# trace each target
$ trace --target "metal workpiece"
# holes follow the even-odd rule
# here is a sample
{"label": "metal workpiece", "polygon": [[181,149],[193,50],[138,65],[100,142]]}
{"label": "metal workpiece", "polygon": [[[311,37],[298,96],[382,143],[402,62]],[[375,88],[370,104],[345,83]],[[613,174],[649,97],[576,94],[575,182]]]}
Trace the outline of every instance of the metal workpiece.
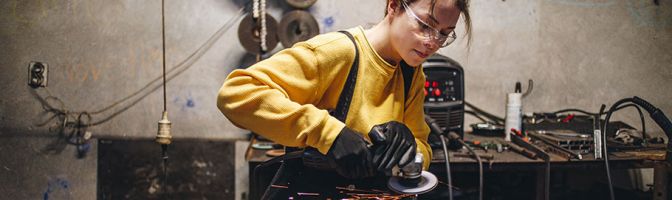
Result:
{"label": "metal workpiece", "polygon": [[547,147],[546,150],[556,153],[569,159],[576,159],[580,160],[583,159],[581,154],[573,152],[562,147],[549,140],[548,139],[541,136],[537,133],[533,132],[529,132],[528,135],[536,140],[543,142]]}

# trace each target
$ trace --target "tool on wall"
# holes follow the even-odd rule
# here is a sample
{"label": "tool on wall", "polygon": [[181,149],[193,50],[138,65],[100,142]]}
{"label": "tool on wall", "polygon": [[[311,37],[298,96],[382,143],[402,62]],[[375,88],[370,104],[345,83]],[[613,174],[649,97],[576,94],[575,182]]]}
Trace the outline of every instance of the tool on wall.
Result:
{"label": "tool on wall", "polygon": [[315,19],[309,12],[301,10],[295,10],[289,12],[283,16],[278,26],[278,36],[280,41],[284,47],[288,48],[297,42],[304,41],[318,35],[320,31],[318,23]]}
{"label": "tool on wall", "polygon": [[306,9],[313,5],[317,0],[286,0],[287,3],[291,6],[298,9]]}
{"label": "tool on wall", "polygon": [[[278,43],[277,34],[277,21],[270,15],[266,13],[266,14],[260,16],[265,16],[265,23],[262,23],[260,19],[253,16],[253,14],[249,14],[242,19],[239,26],[238,31],[238,37],[241,44],[247,52],[257,55],[263,54],[270,50],[274,49]],[[262,30],[265,30],[265,34],[262,34]]]}
{"label": "tool on wall", "polygon": [[162,0],[162,11],[161,9],[162,17],[162,49],[163,83],[163,108],[162,117],[158,124],[158,132],[155,141],[161,145],[162,151],[163,169],[164,177],[162,190],[163,188],[165,191],[167,180],[167,171],[168,159],[167,150],[168,146],[171,142],[172,137],[170,131],[172,123],[168,119],[166,91],[166,76],[165,41],[165,7],[164,0]]}

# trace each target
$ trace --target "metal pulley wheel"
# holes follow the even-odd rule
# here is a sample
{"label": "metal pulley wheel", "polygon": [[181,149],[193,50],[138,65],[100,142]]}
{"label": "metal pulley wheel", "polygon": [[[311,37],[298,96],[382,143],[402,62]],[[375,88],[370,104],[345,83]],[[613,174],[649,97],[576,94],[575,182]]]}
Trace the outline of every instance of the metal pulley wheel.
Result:
{"label": "metal pulley wheel", "polygon": [[[238,34],[239,40],[241,44],[245,49],[247,51],[253,54],[258,54],[262,53],[260,45],[261,39],[261,22],[257,23],[254,18],[252,14],[249,14],[243,18],[239,26],[238,30]],[[266,37],[266,41],[267,51],[273,50],[276,46],[278,42],[277,33],[277,21],[270,15],[266,13],[266,28],[267,32]],[[262,20],[259,17],[258,21]]]}
{"label": "metal pulley wheel", "polygon": [[305,9],[313,5],[317,0],[286,0],[287,3],[293,7],[299,9]]}
{"label": "metal pulley wheel", "polygon": [[319,26],[317,22],[313,16],[308,12],[301,10],[296,10],[290,12],[283,16],[279,24],[278,31],[278,35],[279,39],[284,47],[288,48],[297,42],[304,41],[313,37],[319,34]]}

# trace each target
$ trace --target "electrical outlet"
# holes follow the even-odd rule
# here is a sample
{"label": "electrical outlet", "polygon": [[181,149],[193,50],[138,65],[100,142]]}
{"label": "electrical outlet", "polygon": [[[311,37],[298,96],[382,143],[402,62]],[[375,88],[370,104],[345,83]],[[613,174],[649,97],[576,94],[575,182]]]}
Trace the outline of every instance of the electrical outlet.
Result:
{"label": "electrical outlet", "polygon": [[32,88],[45,87],[47,86],[48,69],[48,65],[47,63],[37,62],[34,61],[29,64],[29,70],[28,85],[32,87]]}

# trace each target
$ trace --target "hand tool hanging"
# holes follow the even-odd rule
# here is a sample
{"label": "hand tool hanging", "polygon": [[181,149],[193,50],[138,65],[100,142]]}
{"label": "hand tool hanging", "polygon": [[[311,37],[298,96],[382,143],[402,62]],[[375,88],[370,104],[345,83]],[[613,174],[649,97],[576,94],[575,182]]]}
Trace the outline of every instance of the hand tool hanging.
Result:
{"label": "hand tool hanging", "polygon": [[165,193],[165,189],[167,182],[167,169],[168,159],[167,150],[168,146],[171,142],[172,137],[170,131],[171,127],[171,123],[168,119],[167,109],[166,90],[166,76],[165,41],[165,21],[164,0],[162,0],[162,8],[161,12],[162,22],[162,63],[163,71],[162,75],[163,79],[163,111],[161,120],[158,123],[158,133],[156,137],[155,141],[160,144],[162,149],[163,171],[164,176],[163,185],[161,188]]}
{"label": "hand tool hanging", "polygon": [[239,41],[247,52],[257,55],[257,61],[260,60],[261,55],[274,49],[278,43],[277,34],[277,21],[270,15],[266,11],[266,0],[253,0],[253,12],[244,17],[239,25],[238,32]]}

